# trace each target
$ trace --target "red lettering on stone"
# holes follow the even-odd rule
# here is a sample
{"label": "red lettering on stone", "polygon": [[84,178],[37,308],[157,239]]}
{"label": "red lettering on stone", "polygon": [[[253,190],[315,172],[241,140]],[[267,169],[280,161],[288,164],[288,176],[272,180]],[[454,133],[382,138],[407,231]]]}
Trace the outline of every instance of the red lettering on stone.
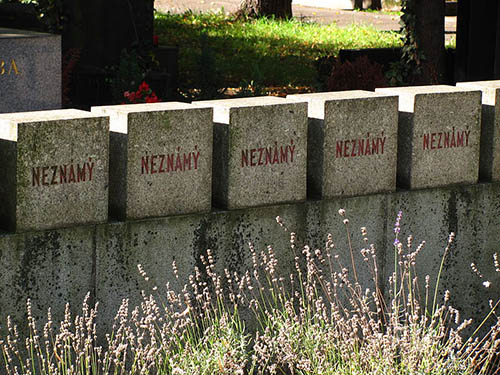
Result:
{"label": "red lettering on stone", "polygon": [[169,154],[171,155],[167,155],[167,172],[174,170],[174,154]]}
{"label": "red lettering on stone", "polygon": [[356,152],[356,143],[357,145],[356,139],[352,140],[351,142],[353,146],[352,145],[351,157],[353,157],[357,156],[355,150]]}
{"label": "red lettering on stone", "polygon": [[89,158],[89,163],[87,163],[87,167],[89,172],[89,177],[88,181],[91,181],[92,179],[92,173],[94,166],[94,162],[91,162],[90,164],[91,158]]}
{"label": "red lettering on stone", "polygon": [[452,136],[450,144],[450,148],[455,147],[456,147],[455,132],[453,127],[453,129]]}
{"label": "red lettering on stone", "polygon": [[295,147],[293,140],[291,140],[289,145],[278,146],[278,142],[274,142],[274,146],[257,148],[242,150],[241,153],[241,167],[245,167],[250,166],[250,167],[271,165],[277,164],[290,163],[294,163]]}
{"label": "red lettering on stone", "polygon": [[197,151],[197,145],[195,145],[194,150],[195,148],[196,152],[197,153],[193,152],[194,165],[194,169],[197,170],[198,164],[198,159],[200,155],[200,153],[201,152]]}
{"label": "red lettering on stone", "polygon": [[51,183],[49,184],[53,185],[57,185],[56,177],[57,167],[58,166],[52,166],[51,168],[53,173],[52,176]]}
{"label": "red lettering on stone", "polygon": [[429,149],[429,134],[424,134],[423,137],[423,150]]}
{"label": "red lettering on stone", "polygon": [[371,153],[370,142],[368,138],[366,141],[365,151],[365,155],[371,155]]}
{"label": "red lettering on stone", "polygon": [[377,139],[372,139],[372,154],[378,154],[379,152],[379,140]]}
{"label": "red lettering on stone", "polygon": [[280,151],[280,163],[286,162],[287,164],[288,162],[288,147],[290,146],[285,146],[285,149],[283,149],[283,146],[281,146]]}
{"label": "red lettering on stone", "polygon": [[86,178],[85,173],[85,167],[84,165],[81,169],[80,166],[80,164],[77,164],[77,182],[84,181],[85,181]]}
{"label": "red lettering on stone", "polygon": [[152,155],[151,158],[151,164],[150,166],[151,174],[156,174],[157,172],[157,170],[155,170],[156,165],[156,161],[157,155]]}
{"label": "red lettering on stone", "polygon": [[248,150],[242,150],[241,163],[241,167],[243,167],[248,166],[249,162],[248,157]]}
{"label": "red lettering on stone", "polygon": [[275,142],[274,153],[273,157],[272,164],[279,163],[279,155],[277,147],[277,142]]}
{"label": "red lettering on stone", "polygon": [[184,163],[183,167],[184,171],[189,170],[191,170],[191,153],[188,153],[186,158],[186,154],[184,154]]}
{"label": "red lettering on stone", "polygon": [[461,132],[457,132],[457,147],[463,147],[464,145],[464,133],[462,130]]}
{"label": "red lettering on stone", "polygon": [[262,159],[264,148],[260,148],[258,149],[259,153],[258,165],[263,165],[264,163],[264,161]]}
{"label": "red lettering on stone", "polygon": [[256,156],[255,154],[257,150],[255,149],[251,149],[250,152],[250,164],[251,166],[255,166],[257,165],[255,161],[254,162],[254,157]]}
{"label": "red lettering on stone", "polygon": [[89,158],[89,162],[83,162],[82,164],[68,164],[48,166],[36,167],[32,167],[32,186],[49,186],[70,183],[76,183],[90,181],[92,180],[92,173],[94,166],[94,162],[90,162],[93,159]]}
{"label": "red lettering on stone", "polygon": [[[384,152],[384,147],[386,138],[385,135],[382,139],[381,137],[381,153],[383,156]],[[383,136],[383,131],[382,134]]]}
{"label": "red lettering on stone", "polygon": [[40,171],[39,167],[35,167],[37,168],[32,168],[32,186],[40,186]]}
{"label": "red lettering on stone", "polygon": [[441,132],[438,133],[439,137],[438,140],[438,144],[437,148],[439,149],[443,148],[441,142],[442,137],[443,133]]}
{"label": "red lettering on stone", "polygon": [[176,160],[175,171],[180,170],[182,171],[182,163],[181,158],[179,154],[177,154]]}
{"label": "red lettering on stone", "polygon": [[64,165],[59,167],[59,182],[60,184],[67,183],[67,178],[66,173],[67,169],[67,165]]}
{"label": "red lettering on stone", "polygon": [[266,154],[265,157],[265,165],[271,164],[272,162],[272,148],[270,147],[265,149]]}
{"label": "red lettering on stone", "polygon": [[164,165],[165,155],[159,155],[160,159],[161,157],[160,164],[159,173],[163,173],[165,172]]}
{"label": "red lettering on stone", "polygon": [[75,183],[76,182],[75,175],[74,167],[71,163],[69,171],[69,176],[68,183],[74,182],[72,183]]}
{"label": "red lettering on stone", "polygon": [[342,157],[342,151],[343,141],[336,141],[336,158]]}
{"label": "red lettering on stone", "polygon": [[343,152],[344,150],[343,156],[345,157],[349,157],[348,146],[349,141],[345,140],[347,141],[344,141],[344,147]]}
{"label": "red lettering on stone", "polygon": [[48,181],[46,180],[48,176],[48,174],[46,172],[48,171],[49,167],[42,167],[42,185],[46,185],[45,186],[49,185]]}
{"label": "red lettering on stone", "polygon": [[435,149],[435,145],[434,147],[436,133],[431,133],[431,148],[432,150]]}
{"label": "red lettering on stone", "polygon": [[445,148],[449,148],[450,143],[449,142],[449,132],[445,132],[447,133],[444,133],[444,138],[443,147]]}
{"label": "red lettering on stone", "polygon": [[358,155],[359,155],[363,156],[364,154],[364,139],[359,139],[358,142]]}
{"label": "red lettering on stone", "polygon": [[145,174],[144,173],[148,174],[149,172],[149,156],[143,156],[141,160],[141,174]]}

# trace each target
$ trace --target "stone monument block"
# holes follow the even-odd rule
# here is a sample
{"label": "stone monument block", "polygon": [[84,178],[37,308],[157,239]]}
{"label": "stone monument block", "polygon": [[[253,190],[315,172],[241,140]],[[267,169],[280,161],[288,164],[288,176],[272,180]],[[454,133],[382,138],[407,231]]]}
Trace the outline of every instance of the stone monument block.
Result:
{"label": "stone monument block", "polygon": [[337,196],[352,196],[395,191],[396,185],[398,106],[398,98],[366,91],[346,91],[293,95],[286,97],[308,102],[309,125],[308,130],[308,195],[317,198],[331,198]]}
{"label": "stone monument block", "polygon": [[478,182],[479,166],[479,160],[481,104],[481,91],[457,88],[452,86],[437,85],[433,86],[402,87],[377,89],[376,92],[395,95],[399,96],[398,164],[397,171],[397,179],[399,186],[406,188],[427,188],[457,184],[472,184]]}
{"label": "stone monument block", "polygon": [[470,89],[481,90],[482,94],[481,140],[481,147],[479,177],[481,181],[500,181],[500,80],[492,81],[466,82],[457,83],[457,87]]}
{"label": "stone monument block", "polygon": [[0,113],[20,112],[61,108],[61,36],[59,35],[12,29],[0,28]]}
{"label": "stone monument block", "polygon": [[211,108],[200,108],[184,103],[159,103],[93,107],[92,112],[110,117],[110,215],[123,220],[211,211],[211,205],[213,117]]}
{"label": "stone monument block", "polygon": [[307,102],[300,103],[281,98],[271,97],[254,97],[197,102],[193,103],[204,106],[208,105],[214,107],[214,159],[213,200],[215,206],[231,209],[306,200]]}
{"label": "stone monument block", "polygon": [[109,119],[83,111],[71,109],[20,113],[0,114],[0,193],[0,226],[11,231],[35,231],[84,224],[107,222],[108,212],[108,164],[109,142]]}

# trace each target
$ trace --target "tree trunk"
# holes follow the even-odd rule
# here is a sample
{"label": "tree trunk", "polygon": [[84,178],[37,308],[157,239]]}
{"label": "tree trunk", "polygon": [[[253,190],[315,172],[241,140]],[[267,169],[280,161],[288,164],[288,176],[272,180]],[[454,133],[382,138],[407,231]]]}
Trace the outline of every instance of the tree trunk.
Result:
{"label": "tree trunk", "polygon": [[380,10],[382,7],[382,1],[380,0],[372,0],[371,2],[370,9],[375,10]]}
{"label": "tree trunk", "polygon": [[431,84],[442,83],[445,78],[445,68],[446,70],[444,39],[444,18],[445,0],[416,0],[415,8],[416,26],[416,35],[420,50],[422,51],[424,59],[421,74],[415,78],[417,83],[426,84]]}
{"label": "tree trunk", "polygon": [[353,8],[356,9],[363,9],[363,0],[354,0],[353,4]]}
{"label": "tree trunk", "polygon": [[273,16],[277,18],[291,18],[292,14],[292,0],[243,0],[240,6],[239,13],[251,17]]}

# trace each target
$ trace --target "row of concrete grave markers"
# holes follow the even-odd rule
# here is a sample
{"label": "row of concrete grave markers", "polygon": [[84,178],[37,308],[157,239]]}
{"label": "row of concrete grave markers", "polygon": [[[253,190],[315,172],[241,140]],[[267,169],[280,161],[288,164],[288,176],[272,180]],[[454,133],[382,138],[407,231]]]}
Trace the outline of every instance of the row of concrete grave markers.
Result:
{"label": "row of concrete grave markers", "polygon": [[[308,197],[327,198],[395,191],[396,187],[421,188],[477,182],[479,173],[485,180],[500,181],[499,81],[466,83],[458,87],[434,86],[379,89],[375,92],[356,91],[295,95],[284,98],[266,97],[209,101],[192,103],[164,103],[95,107],[92,111],[62,110],[6,114],[0,114],[0,226],[10,231],[31,231],[89,223],[107,222],[109,216],[123,220],[211,211],[212,207],[231,209],[303,201]],[[483,121],[481,126],[481,90],[483,101]]]}

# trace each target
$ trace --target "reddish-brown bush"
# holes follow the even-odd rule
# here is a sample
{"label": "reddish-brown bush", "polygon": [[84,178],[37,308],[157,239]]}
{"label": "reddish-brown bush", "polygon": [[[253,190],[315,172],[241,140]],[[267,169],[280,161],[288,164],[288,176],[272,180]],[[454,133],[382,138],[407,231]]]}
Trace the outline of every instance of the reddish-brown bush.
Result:
{"label": "reddish-brown bush", "polygon": [[384,74],[381,65],[370,61],[365,55],[356,59],[354,62],[346,61],[342,63],[338,60],[334,63],[332,71],[328,79],[327,84],[328,91],[361,90],[368,90],[372,91],[376,88],[389,86]]}

